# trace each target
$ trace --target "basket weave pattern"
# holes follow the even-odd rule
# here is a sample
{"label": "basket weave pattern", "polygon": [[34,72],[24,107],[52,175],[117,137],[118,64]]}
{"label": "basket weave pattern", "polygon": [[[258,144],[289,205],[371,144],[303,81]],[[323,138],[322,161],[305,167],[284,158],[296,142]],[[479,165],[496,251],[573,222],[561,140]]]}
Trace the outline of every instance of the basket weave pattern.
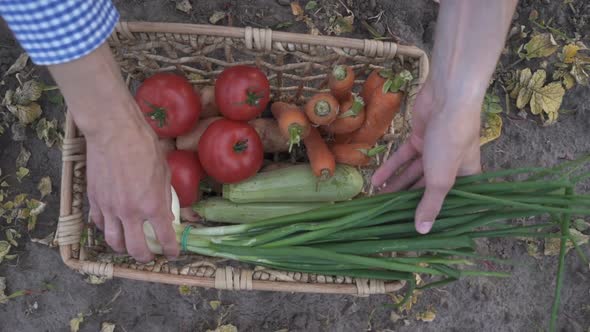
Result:
{"label": "basket weave pattern", "polygon": [[[327,73],[336,64],[346,64],[352,66],[357,76],[355,91],[359,91],[367,73],[374,68],[391,67],[393,61],[412,71],[416,79],[405,101],[405,110],[411,105],[416,91],[424,81],[428,71],[428,61],[424,52],[418,48],[379,41],[304,35],[253,28],[234,28],[199,25],[140,22],[120,22],[109,41],[129,86],[156,72],[173,71],[184,73],[194,85],[210,85],[223,69],[236,64],[256,65],[266,73],[271,85],[272,99],[301,104],[312,93],[327,90]],[[150,264],[142,264],[126,261],[119,264],[95,254],[97,246],[92,227],[83,212],[85,201],[86,156],[85,141],[68,112],[63,146],[60,217],[56,235],[62,258],[69,267],[82,273],[109,278],[118,277],[162,283],[234,290],[259,290],[367,295],[392,292],[404,287],[403,283],[378,280],[277,271],[258,267],[252,269],[230,266],[227,261],[206,258],[195,255],[183,256],[182,260],[172,263],[160,257]],[[387,157],[392,146],[404,138],[408,131],[409,112],[403,110],[396,118],[387,137],[389,149],[383,158]],[[84,246],[80,244],[84,233]]]}

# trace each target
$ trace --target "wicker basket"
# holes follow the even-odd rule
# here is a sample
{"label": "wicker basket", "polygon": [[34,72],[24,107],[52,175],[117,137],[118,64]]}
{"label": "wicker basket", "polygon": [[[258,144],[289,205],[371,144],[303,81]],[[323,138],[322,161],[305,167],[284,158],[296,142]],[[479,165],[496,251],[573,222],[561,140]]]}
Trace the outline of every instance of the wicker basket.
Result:
{"label": "wicker basket", "polygon": [[[353,66],[359,79],[355,83],[357,91],[369,70],[392,65],[394,62],[412,70],[416,79],[406,98],[404,109],[396,118],[388,135],[390,148],[407,134],[409,114],[407,110],[413,99],[415,92],[424,81],[428,71],[428,59],[423,51],[415,47],[380,41],[318,36],[272,31],[268,29],[222,27],[202,25],[138,22],[121,22],[109,40],[128,86],[157,71],[181,71],[196,85],[210,84],[225,67],[237,64],[251,64],[261,68],[268,74],[274,99],[300,103],[310,94],[325,89],[327,85],[326,72],[336,63],[345,63]],[[169,262],[160,256],[150,264],[140,264],[128,259],[116,259],[101,252],[101,247],[94,238],[94,229],[85,214],[85,142],[68,112],[63,146],[60,218],[56,235],[61,255],[67,266],[82,273],[109,278],[115,277],[170,284],[234,290],[256,290],[366,295],[393,292],[403,287],[405,283],[334,276],[327,276],[277,271],[260,268],[250,269],[246,266],[223,260],[217,260],[194,255],[183,256],[179,261]]]}

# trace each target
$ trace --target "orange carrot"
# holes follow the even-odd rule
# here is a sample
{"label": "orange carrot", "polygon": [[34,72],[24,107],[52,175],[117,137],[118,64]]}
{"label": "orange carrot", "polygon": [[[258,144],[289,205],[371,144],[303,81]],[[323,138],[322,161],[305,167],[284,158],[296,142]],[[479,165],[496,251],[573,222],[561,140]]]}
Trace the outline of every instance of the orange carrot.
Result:
{"label": "orange carrot", "polygon": [[329,76],[329,80],[328,82],[330,90],[333,96],[341,103],[348,101],[351,97],[351,92],[354,84],[355,74],[351,67],[344,65],[335,66]]}
{"label": "orange carrot", "polygon": [[289,139],[289,151],[290,153],[294,144],[299,145],[301,140],[308,136],[311,127],[309,121],[303,112],[295,105],[282,102],[276,102],[271,105],[271,111],[278,123],[280,129],[283,136]]}
{"label": "orange carrot", "polygon": [[305,112],[307,116],[311,122],[317,125],[327,125],[334,121],[338,115],[339,110],[339,106],[338,102],[335,97],[327,93],[319,93],[314,96],[306,103],[305,108]]}
{"label": "orange carrot", "polygon": [[366,143],[372,146],[385,134],[391,123],[395,115],[400,109],[404,94],[402,90],[408,81],[411,80],[411,75],[408,71],[404,71],[384,84],[383,88],[375,90],[366,110],[366,114],[365,121],[361,127],[356,131],[352,135],[351,143]]}
{"label": "orange carrot", "polygon": [[304,140],[304,142],[311,167],[315,176],[322,180],[326,180],[333,176],[335,170],[336,164],[334,156],[321,136],[315,127],[311,127],[309,135]]}
{"label": "orange carrot", "polygon": [[352,99],[341,104],[340,108],[341,112],[337,118],[329,125],[325,127],[326,131],[333,134],[345,134],[350,133],[360,128],[365,120],[365,108],[363,99],[359,96],[355,95]]}
{"label": "orange carrot", "polygon": [[386,80],[391,77],[391,71],[384,69],[374,69],[368,77],[364,84],[361,92],[361,96],[365,102],[366,105],[369,105],[374,92],[376,90],[382,87]]}
{"label": "orange carrot", "polygon": [[378,154],[384,151],[386,147],[384,146],[378,146],[373,149],[371,145],[364,143],[352,143],[348,144],[333,144],[330,148],[334,156],[337,163],[347,164],[353,166],[365,166],[370,164],[373,157]]}
{"label": "orange carrot", "polygon": [[350,143],[350,142],[352,138],[350,133],[346,134],[335,134],[334,137],[334,143],[337,144],[343,144]]}

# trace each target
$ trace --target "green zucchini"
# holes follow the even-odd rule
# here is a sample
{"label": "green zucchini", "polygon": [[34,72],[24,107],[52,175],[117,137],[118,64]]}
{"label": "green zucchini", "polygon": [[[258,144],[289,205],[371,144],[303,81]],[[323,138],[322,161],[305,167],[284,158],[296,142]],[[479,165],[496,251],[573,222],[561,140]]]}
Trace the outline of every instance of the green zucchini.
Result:
{"label": "green zucchini", "polygon": [[235,203],[274,202],[331,202],[348,200],[358,195],[362,190],[364,182],[363,177],[356,168],[341,164],[337,165],[334,175],[329,180],[319,181],[313,174],[310,166],[306,164],[293,166],[272,171],[260,173],[249,179],[236,184],[224,184],[223,189],[223,197]]}
{"label": "green zucchini", "polygon": [[193,205],[193,210],[206,220],[211,221],[229,223],[248,223],[276,217],[304,212],[326,205],[327,203],[235,203],[219,197],[213,197],[208,199],[200,201]]}

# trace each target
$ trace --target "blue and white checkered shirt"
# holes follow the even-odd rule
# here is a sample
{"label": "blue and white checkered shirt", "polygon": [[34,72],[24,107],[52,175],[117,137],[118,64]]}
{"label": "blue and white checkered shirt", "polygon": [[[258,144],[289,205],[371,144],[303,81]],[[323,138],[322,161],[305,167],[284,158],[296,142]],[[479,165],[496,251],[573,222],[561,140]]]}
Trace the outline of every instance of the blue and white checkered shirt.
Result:
{"label": "blue and white checkered shirt", "polygon": [[29,55],[33,62],[39,65],[48,65],[62,63],[80,58],[90,53],[100,46],[110,35],[119,19],[119,15],[111,0],[0,0],[0,14],[13,32],[21,45]]}

